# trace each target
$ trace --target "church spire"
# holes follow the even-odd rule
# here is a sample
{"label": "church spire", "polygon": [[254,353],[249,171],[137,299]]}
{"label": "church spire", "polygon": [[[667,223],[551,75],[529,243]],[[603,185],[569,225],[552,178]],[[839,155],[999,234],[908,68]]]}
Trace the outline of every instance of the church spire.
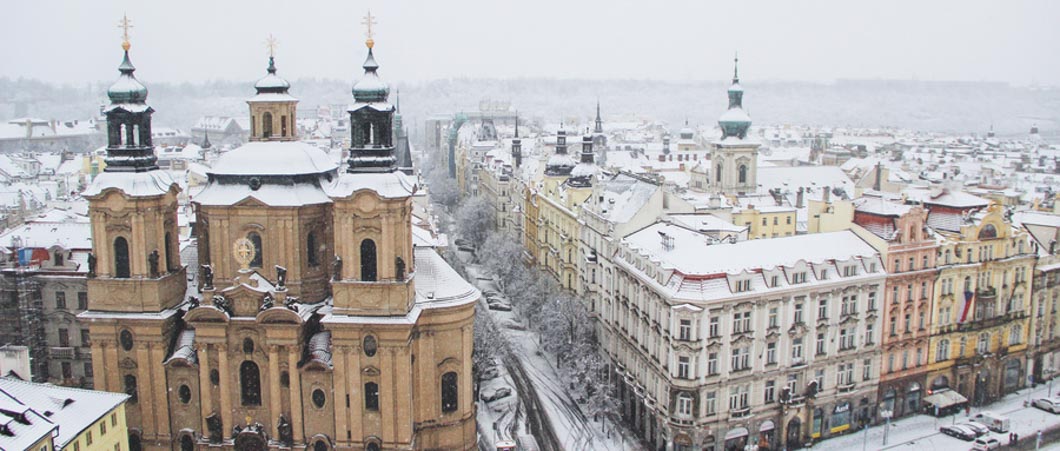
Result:
{"label": "church spire", "polygon": [[131,62],[129,55],[131,44],[129,38],[129,29],[133,27],[128,17],[124,15],[118,26],[122,31],[122,39],[123,59],[118,68],[120,73],[119,78],[107,91],[111,104],[103,110],[107,120],[108,131],[107,135],[108,141],[105,172],[144,172],[158,168],[151,141],[151,115],[154,110],[145,103],[149,91],[134,77],[135,68]]}
{"label": "church spire", "polygon": [[351,131],[351,145],[348,172],[391,172],[396,170],[397,159],[394,152],[394,137],[393,126],[396,110],[395,106],[388,103],[389,87],[378,75],[379,64],[375,60],[373,51],[375,42],[372,28],[376,23],[370,10],[362,22],[366,27],[366,39],[365,43],[368,53],[363,66],[364,76],[354,84],[352,91],[356,103],[349,108]]}
{"label": "church spire", "polygon": [[598,98],[596,108],[596,113],[594,133],[603,133],[601,113],[600,103]]}
{"label": "church spire", "polygon": [[718,122],[722,130],[722,139],[733,137],[740,139],[744,139],[751,124],[750,116],[742,109],[742,103],[743,89],[739,83],[738,72],[738,55],[734,59],[734,72],[732,84],[728,90],[728,98],[729,102],[728,109],[721,117]]}

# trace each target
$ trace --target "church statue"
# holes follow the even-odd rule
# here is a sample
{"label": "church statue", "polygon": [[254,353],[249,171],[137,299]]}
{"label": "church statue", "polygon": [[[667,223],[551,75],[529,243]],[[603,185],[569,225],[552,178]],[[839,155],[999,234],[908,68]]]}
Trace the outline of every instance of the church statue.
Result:
{"label": "church statue", "polygon": [[284,267],[276,264],[275,269],[277,273],[277,282],[276,287],[279,289],[285,289],[286,285],[287,271],[288,270]]}
{"label": "church statue", "polygon": [[156,278],[160,276],[159,269],[159,265],[160,255],[157,249],[155,249],[149,254],[148,259],[150,270],[150,275],[152,278]]}
{"label": "church statue", "polygon": [[288,296],[284,302],[284,306],[290,310],[297,311],[297,305],[300,301],[299,302],[299,298],[292,296]]}
{"label": "church statue", "polygon": [[203,289],[213,289],[213,275],[212,266],[208,264],[201,265],[203,273]]}
{"label": "church statue", "polygon": [[278,421],[277,429],[280,442],[290,448],[293,444],[293,429],[291,425],[284,415],[281,414]]}
{"label": "church statue", "polygon": [[189,296],[188,299],[189,304],[190,308],[188,309],[193,309],[199,307],[201,302],[199,298],[194,296]]}
{"label": "church statue", "polygon": [[265,293],[264,298],[259,310],[262,311],[272,308],[274,305],[274,298],[272,293]]}
{"label": "church statue", "polygon": [[209,435],[209,440],[211,444],[219,444],[223,441],[222,428],[222,421],[219,414],[215,413],[206,418]]}
{"label": "church statue", "polygon": [[96,276],[96,271],[97,259],[94,253],[89,253],[88,258],[88,270],[87,277],[92,278]]}
{"label": "church statue", "polygon": [[231,314],[231,308],[230,301],[221,295],[215,295],[212,300],[214,306],[230,314]]}
{"label": "church statue", "polygon": [[333,262],[333,280],[341,280],[342,276],[342,267],[343,263],[341,257],[335,254]]}

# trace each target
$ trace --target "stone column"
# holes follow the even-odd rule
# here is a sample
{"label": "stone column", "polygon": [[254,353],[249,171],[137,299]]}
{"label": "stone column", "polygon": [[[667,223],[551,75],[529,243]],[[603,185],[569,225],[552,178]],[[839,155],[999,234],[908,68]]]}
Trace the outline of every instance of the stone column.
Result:
{"label": "stone column", "polygon": [[232,428],[234,424],[232,421],[231,398],[229,370],[230,363],[227,354],[227,343],[223,343],[218,346],[220,387],[220,400],[223,437],[226,441],[232,438]]}
{"label": "stone column", "polygon": [[[107,342],[100,340],[100,343],[91,345],[92,366],[94,385],[96,390],[105,391],[118,391],[116,387],[108,387],[108,373],[105,369],[105,350]],[[94,342],[98,338],[92,337]]]}
{"label": "stone column", "polygon": [[298,366],[299,357],[297,348],[293,347],[288,349],[289,365],[290,393],[291,411],[293,431],[293,439],[296,444],[303,441],[304,426],[302,416],[301,386],[300,377]]}
{"label": "stone column", "polygon": [[212,405],[213,401],[211,394],[212,385],[209,379],[209,352],[207,343],[202,343],[197,346],[197,358],[199,366],[199,394],[201,411],[202,435],[207,435],[209,430],[206,419],[211,415],[213,409]]}
{"label": "stone column", "polygon": [[265,420],[270,426],[271,436],[278,439],[280,435],[278,429],[278,418],[281,413],[281,402],[280,385],[278,345],[268,345],[270,397],[270,417]]}

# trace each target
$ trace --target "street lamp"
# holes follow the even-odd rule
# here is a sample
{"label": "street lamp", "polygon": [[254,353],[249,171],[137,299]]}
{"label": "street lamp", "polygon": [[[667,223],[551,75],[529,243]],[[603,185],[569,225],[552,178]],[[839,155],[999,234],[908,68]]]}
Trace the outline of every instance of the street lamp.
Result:
{"label": "street lamp", "polygon": [[1053,374],[1054,369],[1051,367],[1047,367],[1043,370],[1048,374],[1048,382],[1047,397],[1051,397],[1053,380],[1054,378],[1052,372]]}
{"label": "street lamp", "polygon": [[890,420],[894,414],[893,410],[889,410],[884,407],[880,412],[881,417],[885,419],[885,426],[883,438],[883,446],[886,446],[890,427]]}

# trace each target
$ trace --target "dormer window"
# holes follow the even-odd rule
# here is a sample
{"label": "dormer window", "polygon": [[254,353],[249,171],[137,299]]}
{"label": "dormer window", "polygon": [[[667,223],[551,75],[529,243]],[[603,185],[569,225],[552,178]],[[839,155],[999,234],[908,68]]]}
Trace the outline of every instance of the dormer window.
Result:
{"label": "dormer window", "polygon": [[736,281],[735,292],[739,293],[751,291],[751,281],[748,279],[745,279]]}
{"label": "dormer window", "polygon": [[798,284],[805,283],[806,281],[806,274],[805,270],[800,272],[794,273],[792,276],[792,284]]}
{"label": "dormer window", "polygon": [[843,268],[843,276],[846,277],[854,276],[858,274],[856,266],[852,265],[848,265]]}

